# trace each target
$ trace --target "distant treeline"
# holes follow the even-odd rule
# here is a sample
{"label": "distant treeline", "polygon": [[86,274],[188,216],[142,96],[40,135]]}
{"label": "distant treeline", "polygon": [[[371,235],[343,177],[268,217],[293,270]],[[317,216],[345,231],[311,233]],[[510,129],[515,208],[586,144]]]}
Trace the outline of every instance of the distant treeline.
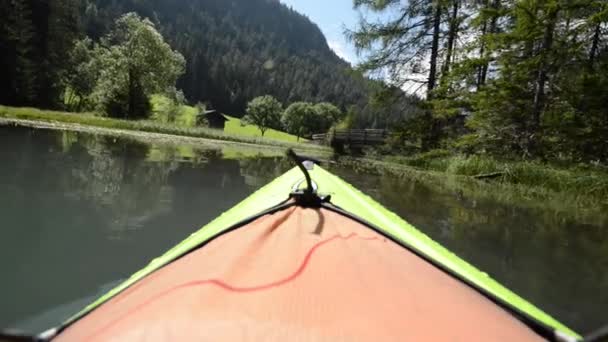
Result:
{"label": "distant treeline", "polygon": [[[401,121],[418,111],[416,97],[403,96],[389,105],[376,100],[375,94],[386,87],[380,82],[371,80],[354,71],[331,51],[321,31],[310,20],[276,1],[256,0],[111,0],[3,0],[0,4],[0,17],[10,19],[0,22],[0,54],[3,77],[0,81],[0,102],[9,105],[26,105],[60,109],[64,104],[65,86],[63,77],[67,69],[68,54],[75,40],[87,36],[96,41],[108,34],[117,19],[126,12],[134,12],[152,21],[172,47],[183,55],[187,62],[185,72],[176,85],[191,103],[202,102],[220,111],[237,115],[244,114],[248,101],[260,95],[270,94],[286,104],[300,101],[333,103],[349,115],[349,121],[353,126],[368,127],[384,127]],[[394,87],[391,91],[402,93]]]}

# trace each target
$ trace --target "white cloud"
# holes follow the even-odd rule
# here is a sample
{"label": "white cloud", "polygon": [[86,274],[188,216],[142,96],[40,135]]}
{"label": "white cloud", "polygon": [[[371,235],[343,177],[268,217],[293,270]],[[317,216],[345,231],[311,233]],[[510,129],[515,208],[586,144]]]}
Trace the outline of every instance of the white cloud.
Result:
{"label": "white cloud", "polygon": [[341,58],[352,64],[354,63],[354,59],[352,55],[347,51],[347,47],[342,43],[334,40],[328,40],[328,44],[330,48],[331,49]]}

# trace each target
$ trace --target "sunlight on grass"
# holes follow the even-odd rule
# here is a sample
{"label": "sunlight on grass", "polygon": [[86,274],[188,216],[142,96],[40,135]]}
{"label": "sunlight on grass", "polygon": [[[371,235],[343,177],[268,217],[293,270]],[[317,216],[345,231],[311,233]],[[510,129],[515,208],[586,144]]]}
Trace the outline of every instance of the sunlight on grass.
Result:
{"label": "sunlight on grass", "polygon": [[[299,139],[295,136],[284,132],[272,129],[268,129],[263,137],[261,131],[255,125],[245,124],[238,118],[226,115],[229,120],[226,124],[224,132],[230,135],[268,139],[289,142],[307,142],[307,139]],[[151,102],[154,114],[152,120],[164,123],[169,123],[167,112],[171,106],[171,102],[167,97],[160,95],[152,95]],[[185,105],[177,110],[173,124],[182,127],[196,127],[196,116],[198,112],[197,108],[192,106]]]}
{"label": "sunlight on grass", "polygon": [[453,175],[470,176],[474,177],[482,175],[495,174],[494,182],[519,185],[531,188],[535,187],[557,192],[566,193],[574,197],[581,195],[595,197],[601,202],[608,204],[608,173],[604,170],[588,167],[582,169],[576,166],[570,166],[566,168],[561,168],[536,161],[501,161],[489,156],[476,155],[472,156],[453,155],[443,150],[436,150],[409,157],[387,157],[386,161],[405,165],[423,170],[440,172]]}
{"label": "sunlight on grass", "polygon": [[[304,143],[296,143],[295,139],[290,141],[277,139],[266,137],[262,138],[258,136],[239,134],[233,134],[220,130],[203,127],[191,127],[181,126],[171,123],[164,123],[152,120],[137,120],[139,121],[115,119],[98,116],[92,113],[72,113],[35,109],[37,108],[20,108],[0,106],[0,117],[15,119],[74,124],[110,129],[117,129],[153,133],[157,133],[188,137],[201,138],[242,143],[283,147],[292,147],[297,149],[314,150],[321,152],[330,151],[325,147]],[[192,115],[192,111],[186,111],[187,115]]]}
{"label": "sunlight on grass", "polygon": [[[253,125],[246,124],[242,124],[241,120],[237,118],[225,115],[230,119],[226,124],[225,129],[226,133],[239,135],[243,136],[258,137],[262,137],[261,131],[257,127]],[[283,141],[290,142],[298,142],[298,140],[296,136],[283,132],[272,129],[268,129],[263,137],[266,138]],[[307,140],[301,138],[299,142],[307,142]]]}
{"label": "sunlight on grass", "polygon": [[150,100],[152,107],[153,114],[152,116],[152,120],[164,123],[170,123],[182,127],[196,127],[196,122],[197,108],[185,105],[176,110],[174,121],[170,122],[167,112],[172,106],[170,98],[160,95],[153,95]]}
{"label": "sunlight on grass", "polygon": [[[605,197],[608,190],[608,175],[593,175],[574,169],[559,171],[557,175],[552,171],[543,172],[543,177],[549,178],[540,184],[527,184],[523,175],[517,181],[507,176],[491,180],[479,180],[467,175],[450,173],[443,171],[425,169],[411,166],[407,164],[368,159],[363,162],[359,159],[348,157],[342,157],[337,163],[342,167],[348,168],[358,173],[379,175],[392,179],[402,179],[402,182],[419,182],[441,193],[460,198],[464,196],[477,199],[485,199],[511,206],[529,208],[550,209],[567,216],[578,221],[602,225],[606,223],[597,221],[604,220],[608,202]],[[468,170],[473,172],[489,171],[476,166]],[[558,178],[564,183],[559,186],[552,185]],[[438,164],[450,166],[450,160],[446,160]],[[509,164],[513,169],[522,167],[514,164]],[[564,178],[563,172],[568,173],[568,179]]]}

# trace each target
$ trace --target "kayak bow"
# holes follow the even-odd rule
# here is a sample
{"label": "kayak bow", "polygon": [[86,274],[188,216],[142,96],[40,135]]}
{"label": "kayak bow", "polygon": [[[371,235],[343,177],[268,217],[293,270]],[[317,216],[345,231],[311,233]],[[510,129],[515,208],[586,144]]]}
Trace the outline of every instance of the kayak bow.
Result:
{"label": "kayak bow", "polygon": [[298,168],[292,169],[255,193],[158,258],[72,318],[61,328],[45,334],[59,341],[104,340],[169,340],[202,339],[225,340],[243,339],[288,340],[423,340],[443,339],[482,340],[534,340],[577,341],[581,336],[446,249],[393,213],[328,171],[316,166],[309,173],[317,195],[318,202],[302,201],[302,195],[310,192]]}

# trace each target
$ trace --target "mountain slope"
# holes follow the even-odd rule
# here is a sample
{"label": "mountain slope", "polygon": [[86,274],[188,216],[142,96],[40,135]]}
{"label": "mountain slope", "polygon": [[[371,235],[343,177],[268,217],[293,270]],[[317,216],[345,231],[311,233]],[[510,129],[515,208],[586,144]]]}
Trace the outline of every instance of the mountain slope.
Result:
{"label": "mountain slope", "polygon": [[205,101],[221,111],[239,116],[243,114],[247,102],[258,95],[271,94],[286,104],[297,101],[330,101],[345,110],[353,105],[360,114],[369,118],[369,124],[374,122],[373,118],[388,115],[377,115],[369,105],[369,96],[378,84],[352,72],[349,65],[338,57],[329,47],[320,29],[306,17],[281,4],[278,0],[128,0],[118,1],[96,0],[85,2],[83,9],[83,21],[88,35],[96,38],[107,32],[114,19],[124,13],[134,11],[154,21],[171,45],[185,56],[188,62],[186,74],[181,78],[178,84],[190,101]]}

